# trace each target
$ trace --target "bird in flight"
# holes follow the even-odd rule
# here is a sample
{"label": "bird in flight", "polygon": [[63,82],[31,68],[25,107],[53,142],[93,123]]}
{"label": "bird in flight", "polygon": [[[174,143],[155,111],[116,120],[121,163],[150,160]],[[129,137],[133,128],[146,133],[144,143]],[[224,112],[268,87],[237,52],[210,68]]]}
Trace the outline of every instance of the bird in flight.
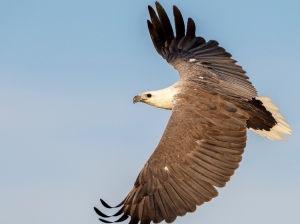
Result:
{"label": "bird in flight", "polygon": [[259,134],[272,140],[285,140],[282,134],[292,135],[292,130],[270,98],[266,97],[258,97],[257,92],[244,71],[224,48],[220,47],[218,42],[214,40],[206,42],[204,38],[195,36],[195,22],[189,17],[186,29],[182,15],[178,8],[174,5],[173,10],[175,22],[175,35],[168,16],[162,6],[156,1],[157,15],[152,7],[148,5],[151,21],[147,21],[150,35],[156,51],[171,65],[179,72],[180,80],[171,86],[161,90],[145,92],[134,97],[133,103],[142,102],[160,108],[172,110],[171,116],[163,135],[157,147],[140,172],[131,191],[119,205],[112,207],[100,199],[103,206],[107,208],[115,208],[120,207],[120,209],[113,217],[121,216],[115,221],[107,221],[109,217],[96,208],[93,208],[100,217],[99,220],[105,223],[121,222],[130,217],[130,224],[147,224],[151,222],[158,223],[164,220],[168,223],[172,223],[178,216],[184,216],[188,212],[194,212],[197,207],[218,196],[218,192],[215,187],[224,187],[239,166],[246,145],[247,135],[247,128]]}

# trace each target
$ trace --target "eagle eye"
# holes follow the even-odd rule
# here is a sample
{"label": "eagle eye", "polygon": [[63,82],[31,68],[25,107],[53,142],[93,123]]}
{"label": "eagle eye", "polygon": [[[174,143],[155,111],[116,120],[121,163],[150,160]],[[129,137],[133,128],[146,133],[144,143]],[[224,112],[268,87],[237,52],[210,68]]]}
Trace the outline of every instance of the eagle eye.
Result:
{"label": "eagle eye", "polygon": [[147,94],[147,96],[149,99],[152,95],[151,94]]}

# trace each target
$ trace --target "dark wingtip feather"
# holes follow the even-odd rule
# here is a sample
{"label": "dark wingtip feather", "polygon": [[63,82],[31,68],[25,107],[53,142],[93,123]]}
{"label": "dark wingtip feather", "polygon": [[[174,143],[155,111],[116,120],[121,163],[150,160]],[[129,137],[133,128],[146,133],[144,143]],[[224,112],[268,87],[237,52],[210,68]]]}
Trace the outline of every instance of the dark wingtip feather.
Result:
{"label": "dark wingtip feather", "polygon": [[109,209],[114,208],[110,206],[103,200],[101,198],[100,201],[104,207],[109,208]]}
{"label": "dark wingtip feather", "polygon": [[196,29],[195,22],[192,20],[194,19],[188,18],[187,31],[187,32],[186,36],[189,37],[193,37],[193,39],[196,35],[195,36]]}
{"label": "dark wingtip feather", "polygon": [[174,38],[173,28],[172,27],[169,19],[163,7],[156,1],[155,3],[159,18],[164,30],[165,38],[166,36],[167,46],[170,46],[171,42]]}
{"label": "dark wingtip feather", "polygon": [[107,218],[111,216],[108,216],[103,213],[95,207],[94,208],[95,212],[100,216],[104,218]]}
{"label": "dark wingtip feather", "polygon": [[148,9],[150,17],[153,23],[153,18],[154,20],[156,16],[157,17],[155,12],[153,8],[149,5],[148,4]]}
{"label": "dark wingtip feather", "polygon": [[153,24],[148,20],[147,19],[148,28],[153,44],[156,50],[159,54],[161,54],[161,50],[163,46],[161,40],[158,35]]}
{"label": "dark wingtip feather", "polygon": [[196,36],[195,33],[196,29],[194,21],[190,18],[188,18],[187,28],[186,35],[180,42],[178,45],[180,49],[186,50],[186,49],[194,40]]}
{"label": "dark wingtip feather", "polygon": [[121,222],[127,220],[129,216],[126,214],[124,214],[121,218],[114,222],[118,223],[116,222]]}
{"label": "dark wingtip feather", "polygon": [[179,9],[174,5],[173,8],[173,12],[175,21],[176,35],[176,39],[178,43],[185,35],[185,26],[183,18],[181,13]]}
{"label": "dark wingtip feather", "polygon": [[148,6],[148,10],[152,21],[153,23],[153,19],[157,18],[156,14],[153,8],[149,5]]}
{"label": "dark wingtip feather", "polygon": [[100,221],[106,223],[114,223],[110,221],[109,221],[99,218]]}
{"label": "dark wingtip feather", "polygon": [[165,40],[166,42],[165,33],[163,27],[161,23],[154,10],[151,6],[148,6],[148,8],[151,20],[152,23],[158,36],[161,41],[161,42],[164,46]]}
{"label": "dark wingtip feather", "polygon": [[125,200],[124,199],[121,203],[116,206],[112,207],[107,204],[104,200],[100,199],[100,201],[104,207],[111,209],[112,208],[117,208],[123,205],[123,204]]}
{"label": "dark wingtip feather", "polygon": [[118,216],[122,214],[123,214],[123,208],[125,207],[122,207],[117,213],[112,216],[116,217],[114,216]]}

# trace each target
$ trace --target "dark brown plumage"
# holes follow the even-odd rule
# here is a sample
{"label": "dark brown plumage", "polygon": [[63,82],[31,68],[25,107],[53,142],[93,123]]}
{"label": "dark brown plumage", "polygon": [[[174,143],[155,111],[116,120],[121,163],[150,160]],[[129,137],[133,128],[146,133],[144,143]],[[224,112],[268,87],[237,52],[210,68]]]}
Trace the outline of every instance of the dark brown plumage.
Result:
{"label": "dark brown plumage", "polygon": [[[117,206],[122,208],[114,216],[122,215],[116,222],[124,221],[130,216],[130,224],[139,223],[146,224],[151,222],[158,223],[164,220],[168,223],[173,222],[177,217],[196,210],[196,206],[199,206],[219,195],[215,187],[224,187],[239,166],[246,144],[247,136],[246,127],[262,131],[270,131],[279,121],[284,124],[280,116],[268,107],[273,108],[272,104],[256,99],[257,93],[245,72],[231,57],[215,40],[206,41],[201,37],[195,35],[196,29],[194,21],[189,17],[186,32],[183,18],[177,7],[173,8],[175,20],[176,34],[175,38],[169,18],[161,5],[156,1],[157,16],[152,6],[148,7],[151,19],[148,23],[149,32],[156,50],[172,66],[179,71],[180,81],[172,87],[176,93],[171,98],[172,114],[164,133],[157,147],[139,174],[132,189],[122,203]],[[113,223],[104,219],[110,217],[95,208],[96,213],[101,217],[100,221],[107,223]],[[134,98],[134,102],[148,102],[139,95]],[[102,204],[107,208],[111,207],[101,200]],[[152,98],[152,94],[147,93],[145,97]],[[288,134],[290,129],[287,125],[285,130]]]}

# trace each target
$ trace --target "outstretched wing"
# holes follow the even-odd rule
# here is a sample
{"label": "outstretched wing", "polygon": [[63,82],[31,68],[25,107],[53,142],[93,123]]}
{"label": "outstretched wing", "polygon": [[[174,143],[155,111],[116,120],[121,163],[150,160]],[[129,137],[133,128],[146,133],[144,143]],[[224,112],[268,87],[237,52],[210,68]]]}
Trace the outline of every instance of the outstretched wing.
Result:
{"label": "outstretched wing", "polygon": [[[131,215],[131,224],[140,222],[143,224],[153,222],[158,223],[164,220],[168,223],[173,222],[177,216],[183,216],[188,212],[194,212],[197,204],[199,206],[217,196],[218,193],[214,186],[220,187],[224,187],[226,183],[234,173],[242,159],[242,154],[246,145],[246,122],[248,115],[243,111],[231,103],[221,99],[218,95],[214,95],[208,91],[198,91],[194,92],[190,89],[184,89],[174,97],[174,106],[171,117],[161,140],[155,151],[147,162],[137,178],[133,188],[125,199],[120,205],[122,208],[116,215],[122,215],[118,221],[122,221]],[[102,217],[107,217],[97,209],[94,210]],[[103,219],[99,220],[109,222]]]}
{"label": "outstretched wing", "polygon": [[234,95],[250,100],[257,95],[257,91],[253,86],[245,72],[241,66],[235,64],[235,60],[231,59],[231,55],[222,48],[217,41],[213,40],[206,42],[204,38],[200,37],[196,37],[195,33],[196,29],[194,21],[190,18],[188,20],[186,34],[185,29],[184,21],[180,12],[176,6],[173,7],[176,31],[176,37],[174,37],[173,30],[168,17],[162,6],[157,1],[156,3],[157,15],[151,6],[148,7],[151,19],[148,23],[149,32],[154,45],[158,53],[179,71],[181,78],[186,78],[197,77],[200,82],[198,72],[198,70],[205,71],[209,74],[206,78],[209,79],[214,79],[225,92],[225,94]]}
{"label": "outstretched wing", "polygon": [[[131,224],[140,222],[144,224],[152,222],[158,223],[164,220],[168,223],[173,222],[177,216],[183,216],[188,212],[195,212],[197,204],[199,206],[217,196],[218,193],[214,186],[220,187],[224,187],[234,173],[242,159],[242,154],[246,145],[246,122],[248,115],[233,104],[224,100],[208,91],[204,90],[193,92],[193,89],[182,87],[181,91],[173,99],[174,106],[170,120],[159,144],[154,152],[147,162],[137,178],[133,188],[125,199],[120,205],[122,208],[116,215],[122,215],[118,221],[122,221],[131,215]],[[94,210],[102,217],[107,217],[97,209]],[[109,222],[103,219],[100,219],[102,221]]]}

